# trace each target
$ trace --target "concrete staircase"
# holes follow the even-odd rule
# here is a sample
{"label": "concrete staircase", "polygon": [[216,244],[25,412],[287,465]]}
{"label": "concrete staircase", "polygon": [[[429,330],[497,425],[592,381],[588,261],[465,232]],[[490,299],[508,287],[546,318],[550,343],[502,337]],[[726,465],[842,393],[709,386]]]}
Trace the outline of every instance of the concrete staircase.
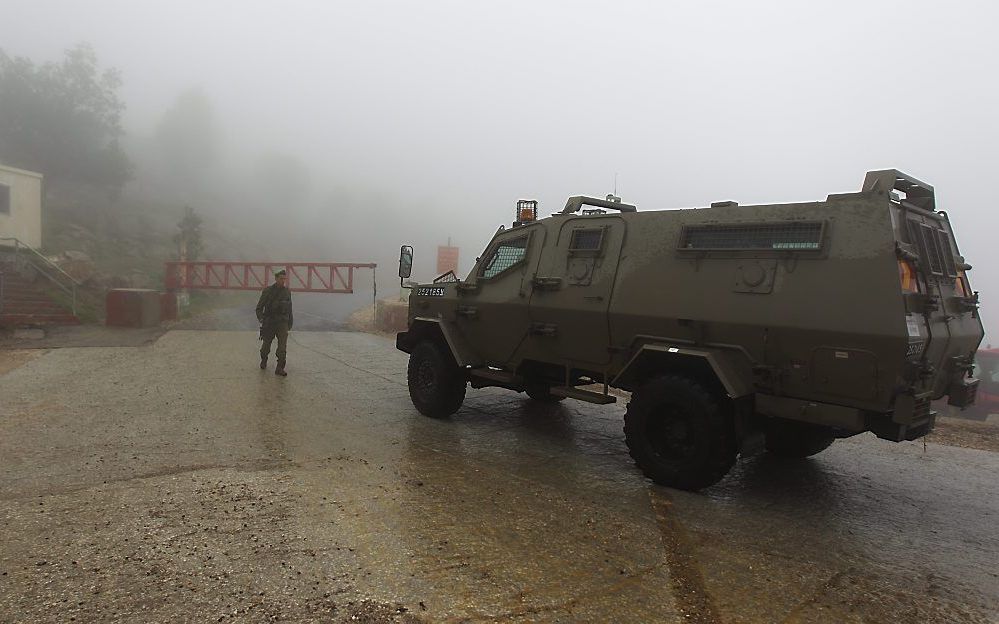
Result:
{"label": "concrete staircase", "polygon": [[0,263],[0,280],[2,280],[2,295],[0,295],[0,327],[12,327],[46,325],[75,325],[80,323],[79,319],[68,309],[52,300],[39,285],[27,279],[9,263]]}

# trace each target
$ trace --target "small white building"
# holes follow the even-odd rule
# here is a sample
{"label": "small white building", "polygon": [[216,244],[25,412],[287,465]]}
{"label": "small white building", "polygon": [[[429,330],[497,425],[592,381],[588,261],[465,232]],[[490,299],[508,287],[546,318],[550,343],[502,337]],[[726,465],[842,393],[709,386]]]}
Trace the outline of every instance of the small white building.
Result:
{"label": "small white building", "polygon": [[41,248],[41,204],[42,174],[5,166],[0,163],[0,247],[12,247],[14,242],[2,240],[6,238],[16,238],[22,243],[36,249]]}

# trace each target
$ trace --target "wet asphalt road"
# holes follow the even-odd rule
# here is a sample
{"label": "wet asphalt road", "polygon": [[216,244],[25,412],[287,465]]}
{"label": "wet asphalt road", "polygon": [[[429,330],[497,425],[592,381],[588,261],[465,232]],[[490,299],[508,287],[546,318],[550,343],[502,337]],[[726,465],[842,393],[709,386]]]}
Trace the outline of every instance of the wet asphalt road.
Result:
{"label": "wet asphalt road", "polygon": [[470,390],[464,409],[447,421],[426,420],[411,407],[405,385],[405,357],[385,338],[355,333],[292,333],[287,379],[257,369],[253,332],[171,331],[151,345],[125,348],[67,348],[28,357],[0,379],[0,621],[194,621],[839,622],[999,622],[999,454],[923,443],[892,444],[864,436],[842,441],[810,461],[788,462],[762,456],[740,462],[725,481],[697,495],[653,486],[631,464],[620,432],[624,405],[598,407],[572,401],[549,407],[504,390]]}

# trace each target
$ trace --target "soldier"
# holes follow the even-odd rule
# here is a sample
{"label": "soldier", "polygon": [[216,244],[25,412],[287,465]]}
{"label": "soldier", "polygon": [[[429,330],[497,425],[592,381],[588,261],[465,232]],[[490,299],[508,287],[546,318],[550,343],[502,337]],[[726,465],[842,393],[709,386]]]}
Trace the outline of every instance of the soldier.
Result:
{"label": "soldier", "polygon": [[278,343],[276,351],[277,363],[275,374],[281,376],[288,376],[285,371],[287,336],[293,325],[292,301],[290,291],[286,284],[287,278],[285,269],[275,273],[275,283],[263,290],[256,308],[256,316],[261,325],[260,336],[263,341],[260,352],[261,359],[260,368],[266,369],[272,341],[276,336]]}

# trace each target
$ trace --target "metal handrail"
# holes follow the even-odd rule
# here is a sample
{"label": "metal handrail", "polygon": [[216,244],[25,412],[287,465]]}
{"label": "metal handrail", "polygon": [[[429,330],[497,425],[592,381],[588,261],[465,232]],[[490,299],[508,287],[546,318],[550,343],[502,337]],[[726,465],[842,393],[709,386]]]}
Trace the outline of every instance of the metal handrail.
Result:
{"label": "metal handrail", "polygon": [[[15,262],[24,262],[36,271],[40,273],[70,296],[72,300],[72,313],[76,316],[76,287],[82,284],[38,251],[14,237],[0,237],[0,242],[13,241]],[[52,269],[58,274],[70,281],[68,287],[56,277],[47,272],[45,267]],[[41,266],[30,257],[23,257],[20,252],[22,248],[28,251],[43,262]]]}

